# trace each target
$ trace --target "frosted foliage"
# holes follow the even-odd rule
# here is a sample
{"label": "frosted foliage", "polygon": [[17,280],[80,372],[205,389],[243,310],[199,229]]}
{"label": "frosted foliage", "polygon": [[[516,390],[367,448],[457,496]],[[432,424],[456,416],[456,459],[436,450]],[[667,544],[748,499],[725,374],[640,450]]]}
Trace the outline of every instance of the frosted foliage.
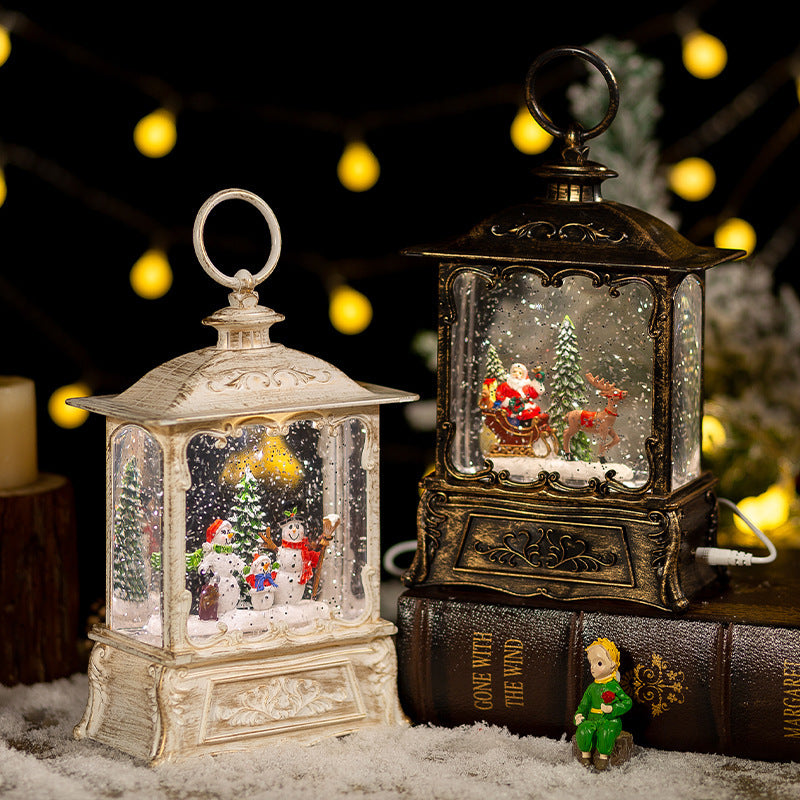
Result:
{"label": "frosted foliage", "polygon": [[702,291],[699,281],[690,275],[682,283],[675,295],[674,308],[672,430],[672,490],[678,489],[700,475],[701,442],[702,345]]}
{"label": "frosted foliage", "polygon": [[[650,473],[644,445],[652,430],[652,381],[653,343],[647,331],[653,310],[652,292],[642,283],[629,282],[614,289],[593,286],[590,278],[581,276],[566,277],[561,286],[543,286],[539,276],[520,270],[491,285],[489,280],[471,272],[457,276],[454,287],[456,319],[452,327],[451,418],[455,428],[450,453],[454,467],[463,473],[474,473],[484,468],[486,459],[498,441],[485,426],[479,403],[486,377],[496,356],[507,370],[515,361],[526,365],[530,375],[541,370],[544,390],[536,400],[545,415],[554,409],[549,422],[557,434],[564,429],[564,407],[601,411],[607,402],[585,378],[586,373],[605,379],[629,394],[620,402],[614,428],[621,441],[607,453],[605,464],[599,464],[598,449],[601,442],[587,429],[590,442],[584,462],[566,461],[561,452],[540,453],[534,457],[491,457],[496,469],[509,469],[512,479],[526,483],[537,479],[540,471],[558,472],[563,481],[571,485],[585,485],[591,477],[601,477],[613,468],[618,479],[633,487],[646,484]],[[565,406],[565,398],[554,397],[554,387],[565,383],[554,380],[559,351],[559,335],[567,318],[574,327],[574,364],[583,390]]]}
{"label": "frosted foliage", "polygon": [[[367,482],[362,460],[367,435],[360,420],[349,419],[333,426],[317,420],[299,420],[280,429],[259,425],[244,426],[231,436],[202,434],[192,438],[186,454],[192,483],[186,497],[186,585],[193,598],[188,623],[190,637],[200,638],[218,633],[222,626],[251,636],[266,632],[276,623],[302,627],[321,617],[357,617],[365,605],[361,573],[366,560]],[[324,516],[339,521],[329,545],[320,545]],[[298,521],[304,528],[293,549],[287,546],[286,524]]]}
{"label": "frosted foliage", "polygon": [[112,570],[111,585],[111,628],[156,644],[161,644],[161,635],[150,632],[148,623],[153,618],[160,618],[162,606],[162,574],[159,556],[161,549],[163,513],[163,459],[160,447],[148,432],[136,426],[125,426],[113,437],[112,496],[113,514],[111,525]]}

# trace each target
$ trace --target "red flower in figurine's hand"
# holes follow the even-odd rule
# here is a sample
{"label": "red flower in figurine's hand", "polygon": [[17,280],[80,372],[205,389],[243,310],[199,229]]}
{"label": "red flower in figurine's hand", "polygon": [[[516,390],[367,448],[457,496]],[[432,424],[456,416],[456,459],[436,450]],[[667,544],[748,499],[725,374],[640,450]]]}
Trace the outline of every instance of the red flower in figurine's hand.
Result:
{"label": "red flower in figurine's hand", "polygon": [[616,696],[614,692],[608,690],[603,692],[601,696],[603,703],[610,703],[614,700]]}

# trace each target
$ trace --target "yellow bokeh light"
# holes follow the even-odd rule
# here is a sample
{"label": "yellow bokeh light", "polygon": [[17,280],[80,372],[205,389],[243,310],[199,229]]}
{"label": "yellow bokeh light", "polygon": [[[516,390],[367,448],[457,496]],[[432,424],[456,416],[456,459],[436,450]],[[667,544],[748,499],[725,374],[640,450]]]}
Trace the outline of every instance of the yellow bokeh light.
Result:
{"label": "yellow bokeh light", "polygon": [[366,296],[346,285],[340,285],[333,289],[330,296],[329,316],[332,324],[339,332],[350,335],[359,334],[369,326],[373,315],[372,305]]}
{"label": "yellow bokeh light", "polygon": [[232,454],[227,460],[220,477],[220,481],[234,486],[244,478],[246,468],[258,480],[267,481],[271,487],[281,486],[289,488],[295,488],[305,476],[304,468],[283,437],[263,435],[255,448]]}
{"label": "yellow bokeh light", "polygon": [[756,233],[752,226],[744,220],[739,218],[730,218],[720,225],[714,233],[714,243],[716,247],[723,248],[744,250],[749,255],[755,250],[756,242]]}
{"label": "yellow bokeh light", "polygon": [[4,204],[7,196],[7,186],[4,171],[0,169],[0,207]]}
{"label": "yellow bokeh light", "polygon": [[690,74],[698,78],[707,79],[715,77],[721,73],[727,64],[727,51],[723,43],[717,38],[703,31],[696,30],[683,38],[682,56],[684,65]]}
{"label": "yellow bokeh light", "polygon": [[136,294],[146,299],[156,299],[162,297],[172,286],[173,274],[165,252],[159,249],[155,248],[146,251],[135,263],[130,272],[130,283]]}
{"label": "yellow bokeh light", "polygon": [[702,416],[702,449],[705,454],[712,455],[717,452],[726,443],[727,437],[725,429],[722,423],[715,417],[708,415]]}
{"label": "yellow bokeh light", "polygon": [[510,130],[510,135],[512,142],[517,149],[524,154],[531,155],[542,153],[548,148],[554,138],[534,120],[527,107],[523,106],[519,110],[512,123]]}
{"label": "yellow bokeh light", "polygon": [[91,393],[90,388],[82,382],[78,382],[60,387],[53,392],[48,401],[48,412],[53,422],[61,428],[72,429],[79,427],[85,422],[89,415],[89,411],[67,405],[66,401],[71,398],[88,397]]}
{"label": "yellow bokeh light", "polygon": [[11,51],[11,41],[8,29],[0,25],[0,67],[6,62],[10,55]]}
{"label": "yellow bokeh light", "polygon": [[380,165],[374,154],[363,141],[354,141],[347,144],[337,165],[337,176],[344,187],[353,192],[361,192],[371,189],[376,183],[380,175]]}
{"label": "yellow bokeh light", "polygon": [[[789,518],[792,496],[786,489],[779,484],[774,484],[762,494],[757,496],[744,498],[737,504],[740,511],[758,528],[765,531],[776,529],[785,523]],[[750,532],[750,527],[736,515],[733,520],[737,528],[743,532]]]}
{"label": "yellow bokeh light", "polygon": [[699,201],[705,199],[714,189],[716,178],[715,171],[709,162],[701,158],[687,158],[672,166],[669,171],[668,179],[670,189],[681,198],[691,201]]}
{"label": "yellow bokeh light", "polygon": [[159,158],[168,154],[175,146],[177,135],[175,116],[172,112],[162,108],[147,115],[138,122],[134,130],[134,143],[138,150],[144,155],[151,158]]}

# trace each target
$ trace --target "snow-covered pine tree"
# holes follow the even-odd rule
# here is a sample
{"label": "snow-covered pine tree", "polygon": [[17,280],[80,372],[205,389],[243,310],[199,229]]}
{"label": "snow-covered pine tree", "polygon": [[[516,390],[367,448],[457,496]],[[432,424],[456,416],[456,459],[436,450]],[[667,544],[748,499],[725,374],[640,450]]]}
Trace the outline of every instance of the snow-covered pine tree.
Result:
{"label": "snow-covered pine tree", "polygon": [[507,373],[499,356],[494,346],[490,344],[487,351],[487,358],[485,376],[486,381],[493,378],[500,382],[506,381]]}
{"label": "snow-covered pine tree", "polygon": [[119,499],[114,513],[113,530],[113,591],[115,596],[123,600],[137,602],[145,601],[148,596],[148,582],[146,561],[145,514],[141,477],[136,458],[132,457],[125,465],[121,480]]}
{"label": "snow-covered pine tree", "polygon": [[245,467],[244,474],[240,481],[236,484],[236,494],[234,503],[231,509],[230,521],[235,534],[232,544],[234,553],[240,557],[249,565],[263,541],[259,535],[265,531],[267,525],[265,513],[263,509],[263,499],[259,483],[248,467]]}
{"label": "snow-covered pine tree", "polygon": [[[556,357],[549,389],[551,400],[549,411],[551,427],[562,444],[565,425],[565,416],[570,411],[583,407],[586,403],[584,378],[581,372],[581,361],[578,349],[574,325],[569,315],[565,316],[559,327],[555,351]],[[570,451],[578,460],[591,461],[591,444],[588,437],[583,431],[578,431],[571,440]]]}

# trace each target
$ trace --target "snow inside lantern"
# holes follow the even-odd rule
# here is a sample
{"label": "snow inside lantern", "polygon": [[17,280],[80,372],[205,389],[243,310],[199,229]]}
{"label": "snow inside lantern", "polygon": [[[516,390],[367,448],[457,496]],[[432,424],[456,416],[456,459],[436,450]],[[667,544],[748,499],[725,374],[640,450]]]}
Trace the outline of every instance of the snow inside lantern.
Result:
{"label": "snow inside lantern", "polygon": [[[227,190],[211,197],[197,215],[194,246],[204,270],[231,289],[230,305],[203,321],[218,330],[218,344],[163,363],[120,395],[74,400],[74,404],[106,416],[108,444],[108,572],[107,623],[93,628],[89,702],[75,735],[90,737],[152,762],[261,745],[282,735],[307,742],[371,725],[400,722],[393,643],[394,626],[379,617],[378,466],[378,409],[381,404],[415,399],[411,394],[354,382],[329,363],[270,341],[269,326],[284,318],[258,303],[254,288],[275,268],[281,237],[273,213],[261,199],[243,190]],[[256,276],[241,269],[233,279],[219,272],[209,259],[202,240],[206,217],[219,202],[233,197],[256,205],[270,226],[273,244],[269,261]]]}
{"label": "snow inside lantern", "polygon": [[[561,161],[536,170],[545,187],[540,199],[496,213],[456,240],[407,250],[408,254],[435,257],[440,261],[437,456],[435,473],[427,477],[418,515],[418,549],[405,581],[409,584],[463,584],[525,597],[544,596],[558,600],[616,598],[671,610],[685,609],[690,596],[719,577],[719,570],[693,557],[696,547],[712,545],[716,535],[715,478],[700,469],[704,273],[707,268],[739,256],[739,252],[694,246],[665,223],[638,209],[602,199],[601,183],[616,173],[589,159],[585,141],[606,129],[616,114],[619,93],[612,72],[594,53],[580,48],[560,48],[545,54],[532,66],[528,80],[528,104],[539,125],[564,141]],[[600,124],[587,132],[575,125],[562,132],[540,109],[534,91],[535,76],[544,64],[557,56],[579,56],[602,72],[611,92],[608,112]]]}

